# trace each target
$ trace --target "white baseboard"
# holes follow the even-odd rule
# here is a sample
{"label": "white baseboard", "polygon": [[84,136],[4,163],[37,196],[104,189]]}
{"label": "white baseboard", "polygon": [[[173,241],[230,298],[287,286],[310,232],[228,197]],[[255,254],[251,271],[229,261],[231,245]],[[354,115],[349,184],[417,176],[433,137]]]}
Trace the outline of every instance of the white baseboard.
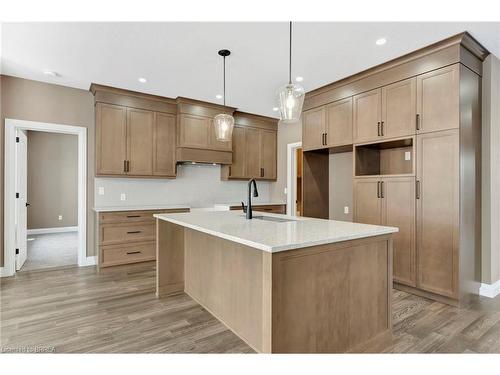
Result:
{"label": "white baseboard", "polygon": [[89,256],[91,257],[86,257],[83,261],[78,264],[80,267],[85,266],[89,266],[96,265],[97,263],[97,257],[95,256]]}
{"label": "white baseboard", "polygon": [[492,284],[488,284],[482,283],[481,284],[479,292],[480,295],[483,296],[491,298],[495,298],[496,296],[500,294],[500,280],[497,280],[496,282]]}
{"label": "white baseboard", "polygon": [[8,268],[6,267],[0,267],[0,277],[7,277],[12,276],[15,274],[9,271],[11,270],[6,269]]}
{"label": "white baseboard", "polygon": [[74,226],[72,227],[61,227],[49,228],[29,229],[27,230],[27,234],[30,235],[45,234],[54,233],[75,232],[79,231],[78,230],[78,226]]}

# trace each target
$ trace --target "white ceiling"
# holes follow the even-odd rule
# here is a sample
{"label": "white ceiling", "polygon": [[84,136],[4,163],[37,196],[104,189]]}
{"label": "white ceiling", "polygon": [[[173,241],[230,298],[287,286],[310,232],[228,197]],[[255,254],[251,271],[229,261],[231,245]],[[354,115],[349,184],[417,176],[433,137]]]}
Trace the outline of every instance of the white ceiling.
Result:
{"label": "white ceiling", "polygon": [[[91,82],[175,98],[181,96],[221,103],[214,95],[222,93],[222,58],[217,55],[218,49],[229,48],[232,53],[227,59],[227,104],[248,112],[277,117],[273,110],[276,89],[288,80],[288,22],[264,23],[135,23],[3,23],[1,33],[1,70],[4,74],[84,89],[88,89]],[[307,91],[311,90],[463,31],[468,31],[491,52],[500,57],[500,23],[346,23],[333,22],[329,23],[294,23],[293,71],[292,76],[304,76],[303,85]],[[48,77],[41,72],[45,69],[56,71],[60,77]],[[377,47],[375,40],[384,36],[388,43]],[[138,82],[138,77],[145,77],[149,80],[144,84]]]}

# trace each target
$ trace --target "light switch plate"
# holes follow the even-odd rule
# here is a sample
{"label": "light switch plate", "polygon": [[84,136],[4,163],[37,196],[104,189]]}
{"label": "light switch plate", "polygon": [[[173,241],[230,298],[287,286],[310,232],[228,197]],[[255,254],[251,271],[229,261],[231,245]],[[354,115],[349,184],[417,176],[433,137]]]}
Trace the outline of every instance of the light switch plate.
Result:
{"label": "light switch plate", "polygon": [[125,201],[126,199],[126,194],[125,193],[121,193],[120,195],[120,199],[121,201]]}
{"label": "light switch plate", "polygon": [[104,191],[104,187],[99,187],[98,190],[98,194],[100,195],[104,195],[105,193]]}
{"label": "light switch plate", "polygon": [[287,189],[285,186],[284,190],[284,194],[287,195]]}
{"label": "light switch plate", "polygon": [[348,206],[344,206],[344,214],[349,214],[349,207]]}
{"label": "light switch plate", "polygon": [[407,161],[411,160],[411,153],[410,151],[406,151],[405,154],[405,161]]}

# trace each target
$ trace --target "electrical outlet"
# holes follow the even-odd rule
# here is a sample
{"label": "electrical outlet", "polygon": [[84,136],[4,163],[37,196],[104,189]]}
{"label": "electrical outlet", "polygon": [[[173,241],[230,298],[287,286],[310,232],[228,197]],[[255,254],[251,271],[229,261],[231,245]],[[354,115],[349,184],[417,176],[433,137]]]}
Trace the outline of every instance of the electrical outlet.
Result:
{"label": "electrical outlet", "polygon": [[105,193],[104,191],[104,187],[99,187],[98,190],[98,194],[100,195],[104,195]]}
{"label": "electrical outlet", "polygon": [[410,151],[406,151],[405,154],[405,161],[410,161],[411,159],[411,153]]}
{"label": "electrical outlet", "polygon": [[349,214],[349,207],[348,206],[344,206],[344,214]]}
{"label": "electrical outlet", "polygon": [[121,201],[125,201],[126,199],[126,194],[125,193],[121,193],[120,198]]}
{"label": "electrical outlet", "polygon": [[59,221],[62,221],[63,217],[62,215],[59,215],[58,218]]}

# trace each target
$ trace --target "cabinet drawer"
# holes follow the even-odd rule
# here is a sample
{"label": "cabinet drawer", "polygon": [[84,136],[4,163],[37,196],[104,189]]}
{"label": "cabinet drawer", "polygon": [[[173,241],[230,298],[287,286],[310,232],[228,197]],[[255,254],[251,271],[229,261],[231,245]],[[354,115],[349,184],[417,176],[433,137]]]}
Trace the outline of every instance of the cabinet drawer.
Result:
{"label": "cabinet drawer", "polygon": [[189,209],[179,209],[161,209],[157,210],[135,211],[106,212],[99,213],[99,217],[100,223],[123,223],[146,222],[155,222],[154,214],[166,213],[189,212]]}
{"label": "cabinet drawer", "polygon": [[131,263],[154,260],[156,256],[155,242],[146,242],[144,243],[140,243],[121,245],[114,245],[102,246],[102,256],[101,267],[111,266],[114,265]]}
{"label": "cabinet drawer", "polygon": [[125,223],[111,224],[103,224],[100,228],[100,244],[104,245],[108,244],[127,243],[131,241],[137,242],[140,241],[146,241],[155,240],[155,233],[156,225],[153,221],[150,223],[133,223],[129,224]]}
{"label": "cabinet drawer", "polygon": [[255,212],[256,211],[267,212],[279,214],[284,214],[286,213],[286,209],[284,205],[271,205],[269,206],[257,206],[253,208]]}

